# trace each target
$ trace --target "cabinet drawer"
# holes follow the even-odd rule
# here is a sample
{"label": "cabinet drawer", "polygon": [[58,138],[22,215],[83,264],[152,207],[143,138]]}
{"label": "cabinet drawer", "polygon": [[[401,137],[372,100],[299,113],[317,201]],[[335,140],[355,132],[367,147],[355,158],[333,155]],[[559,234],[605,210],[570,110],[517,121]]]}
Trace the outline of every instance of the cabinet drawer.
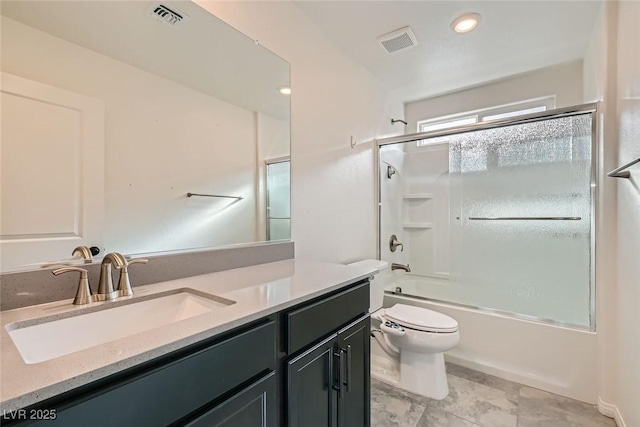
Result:
{"label": "cabinet drawer", "polygon": [[287,353],[292,354],[301,349],[336,330],[362,314],[368,312],[369,306],[369,284],[368,280],[351,288],[289,312],[285,313],[286,335],[286,342],[285,346]]}
{"label": "cabinet drawer", "polygon": [[57,418],[52,421],[47,421],[46,426],[58,425],[67,427],[78,426],[136,426],[167,425],[194,411],[235,387],[247,381],[261,372],[275,369],[276,351],[276,326],[274,320],[264,324],[160,367],[136,374],[132,378],[118,381],[59,407],[57,411]]}

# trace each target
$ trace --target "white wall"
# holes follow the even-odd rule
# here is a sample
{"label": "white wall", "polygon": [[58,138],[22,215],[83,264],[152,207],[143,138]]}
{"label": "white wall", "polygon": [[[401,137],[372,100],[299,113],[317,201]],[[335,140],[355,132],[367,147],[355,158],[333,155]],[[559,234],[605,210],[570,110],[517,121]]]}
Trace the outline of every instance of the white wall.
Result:
{"label": "white wall", "polygon": [[605,410],[606,405],[616,402],[617,373],[615,337],[616,325],[616,234],[616,182],[606,176],[607,172],[615,168],[617,163],[617,129],[615,113],[616,69],[616,34],[617,6],[616,2],[606,2],[601,5],[584,57],[583,90],[584,102],[598,102],[598,133],[597,137],[598,155],[596,213],[596,307],[598,404],[601,411],[607,415],[613,416],[614,412]]}
{"label": "white wall", "polygon": [[525,100],[555,95],[556,99],[556,107],[561,107],[582,104],[582,61],[575,61],[526,73],[495,82],[444,95],[405,104],[405,119],[409,124],[407,128],[407,134],[416,132],[416,122],[421,120],[454,114],[508,104]]}
{"label": "white wall", "polygon": [[[614,363],[617,367],[617,406],[627,427],[640,426],[640,265],[639,261],[640,257],[640,167],[636,165],[630,169],[631,179],[617,179],[617,283],[615,304],[616,326],[616,349]],[[619,4],[617,30],[617,111],[619,147],[618,166],[640,157],[640,45],[638,41],[640,37],[640,2],[622,0]]]}
{"label": "white wall", "polygon": [[322,261],[345,262],[374,257],[376,253],[374,195],[375,169],[373,144],[363,144],[351,150],[349,138],[353,135],[357,141],[366,141],[382,134],[398,133],[401,129],[390,125],[390,117],[402,117],[402,106],[400,102],[391,102],[383,85],[362,67],[348,58],[291,2],[211,1],[197,0],[200,5],[291,63],[292,100],[292,239],[296,245],[296,257]]}
{"label": "white wall", "polygon": [[640,156],[640,47],[637,43],[640,33],[637,23],[640,18],[640,3],[629,1],[605,2],[585,56],[585,101],[601,101],[599,108],[600,128],[599,139],[601,160],[598,187],[600,193],[598,210],[599,216],[597,288],[598,360],[599,407],[600,411],[615,418],[619,426],[633,427],[640,424],[640,313],[640,268],[637,261],[640,249],[640,176],[635,166],[630,169],[632,175],[630,179],[617,179],[606,177],[607,172]]}
{"label": "white wall", "polygon": [[[254,113],[52,36],[2,16],[2,70],[16,75],[101,99],[105,104],[105,250],[132,253],[248,242],[256,239],[256,118]],[[186,198],[186,192],[238,195],[246,198],[223,210],[230,202],[224,199]]]}

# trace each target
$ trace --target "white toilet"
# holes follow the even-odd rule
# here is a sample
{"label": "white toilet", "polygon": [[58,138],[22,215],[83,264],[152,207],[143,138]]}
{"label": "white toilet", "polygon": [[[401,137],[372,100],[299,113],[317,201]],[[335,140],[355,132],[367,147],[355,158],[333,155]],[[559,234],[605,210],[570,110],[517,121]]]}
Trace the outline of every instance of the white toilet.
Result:
{"label": "white toilet", "polygon": [[444,399],[449,393],[443,353],[459,344],[460,336],[456,320],[446,315],[424,308],[400,304],[384,309],[382,308],[385,280],[390,274],[387,262],[378,260],[364,260],[350,265],[366,266],[381,271],[371,283],[370,309],[372,320],[372,340],[371,375],[375,378],[413,393],[434,399]]}

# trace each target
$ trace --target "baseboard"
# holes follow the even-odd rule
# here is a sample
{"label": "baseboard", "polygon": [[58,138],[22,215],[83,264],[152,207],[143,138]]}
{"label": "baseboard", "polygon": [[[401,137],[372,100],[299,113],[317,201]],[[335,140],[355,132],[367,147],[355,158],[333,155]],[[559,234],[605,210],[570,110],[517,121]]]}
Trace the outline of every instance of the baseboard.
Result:
{"label": "baseboard", "polygon": [[597,407],[600,413],[606,416],[614,419],[618,427],[627,427],[621,415],[617,406],[604,402],[600,397],[598,400]]}

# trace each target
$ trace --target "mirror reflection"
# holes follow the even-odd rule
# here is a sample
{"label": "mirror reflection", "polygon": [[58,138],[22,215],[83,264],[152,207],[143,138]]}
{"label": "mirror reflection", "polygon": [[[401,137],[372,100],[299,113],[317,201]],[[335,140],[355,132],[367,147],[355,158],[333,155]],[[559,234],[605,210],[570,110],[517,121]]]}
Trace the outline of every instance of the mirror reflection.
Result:
{"label": "mirror reflection", "polygon": [[70,259],[73,248],[82,245],[99,247],[101,254],[112,251],[130,254],[208,247],[289,238],[289,97],[279,90],[290,85],[288,63],[191,2],[103,1],[3,1],[1,13],[2,129],[1,231],[2,271],[33,268],[45,262]]}

